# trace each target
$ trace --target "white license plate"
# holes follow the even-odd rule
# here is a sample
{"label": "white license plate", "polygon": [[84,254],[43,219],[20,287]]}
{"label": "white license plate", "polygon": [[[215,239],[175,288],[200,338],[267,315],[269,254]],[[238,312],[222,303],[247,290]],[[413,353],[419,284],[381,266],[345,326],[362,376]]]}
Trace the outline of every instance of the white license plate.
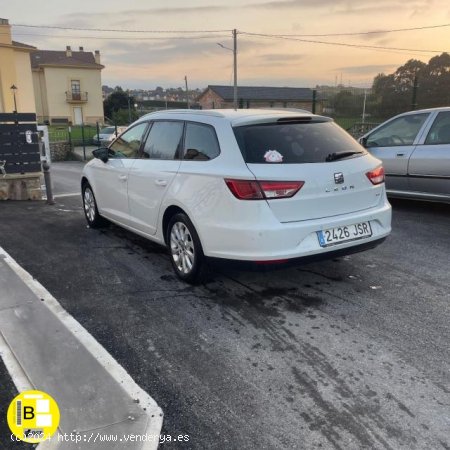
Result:
{"label": "white license plate", "polygon": [[317,231],[317,235],[319,240],[320,246],[325,247],[348,241],[355,240],[372,236],[372,232],[370,222],[367,221],[355,224],[337,227],[319,231]]}

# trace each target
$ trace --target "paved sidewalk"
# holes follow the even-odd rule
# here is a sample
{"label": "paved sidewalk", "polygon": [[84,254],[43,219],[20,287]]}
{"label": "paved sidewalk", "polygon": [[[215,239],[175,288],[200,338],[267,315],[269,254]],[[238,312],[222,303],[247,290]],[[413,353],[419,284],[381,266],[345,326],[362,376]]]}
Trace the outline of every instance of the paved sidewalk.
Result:
{"label": "paved sidewalk", "polygon": [[77,160],[82,161],[88,161],[92,159],[93,158],[92,151],[100,147],[96,146],[86,146],[84,150],[82,146],[75,146],[73,150],[74,155]]}
{"label": "paved sidewalk", "polygon": [[11,433],[8,426],[6,418],[7,410],[11,401],[18,393],[6,368],[0,356],[0,384],[1,388],[0,397],[0,448],[7,450],[29,450],[33,448],[33,446],[29,444],[10,440]]}
{"label": "paved sidewalk", "polygon": [[[162,423],[162,413],[156,403],[141,390],[112,358],[59,304],[50,294],[22,269],[0,248],[0,335],[4,340],[2,353],[7,353],[9,349],[22,373],[21,384],[49,393],[58,403],[61,414],[60,430],[62,434],[76,431],[84,438],[92,433],[116,435],[120,438],[127,435],[159,434]],[[156,444],[138,442],[90,443],[88,447],[82,442],[77,444],[64,442],[58,449],[111,449],[156,448]],[[57,448],[44,443],[41,448]]]}

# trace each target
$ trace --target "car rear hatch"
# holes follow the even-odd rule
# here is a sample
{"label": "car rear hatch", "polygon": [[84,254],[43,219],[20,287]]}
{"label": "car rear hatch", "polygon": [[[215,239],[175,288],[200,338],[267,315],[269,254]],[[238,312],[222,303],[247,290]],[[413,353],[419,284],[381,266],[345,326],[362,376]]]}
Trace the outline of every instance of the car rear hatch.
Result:
{"label": "car rear hatch", "polygon": [[[295,119],[289,118],[270,123],[260,123],[234,127],[235,135],[246,164],[264,190],[263,181],[288,182],[300,182],[300,188],[292,197],[280,198],[270,190],[265,196],[274,214],[280,222],[292,222],[323,218],[354,212],[371,208],[379,203],[382,187],[371,182],[367,174],[379,165],[353,138],[329,119],[318,116],[309,116]],[[279,184],[278,189],[283,189],[283,183]]]}

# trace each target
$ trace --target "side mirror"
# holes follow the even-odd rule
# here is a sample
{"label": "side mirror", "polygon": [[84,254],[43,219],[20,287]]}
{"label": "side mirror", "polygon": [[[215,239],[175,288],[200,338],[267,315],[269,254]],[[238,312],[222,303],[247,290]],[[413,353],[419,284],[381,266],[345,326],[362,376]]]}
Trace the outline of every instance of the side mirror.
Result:
{"label": "side mirror", "polygon": [[361,137],[359,140],[361,145],[365,148],[367,148],[367,144],[368,136],[364,137]]}
{"label": "side mirror", "polygon": [[107,148],[99,148],[95,150],[92,153],[95,158],[99,159],[104,163],[106,163],[108,161],[109,157],[109,149]]}

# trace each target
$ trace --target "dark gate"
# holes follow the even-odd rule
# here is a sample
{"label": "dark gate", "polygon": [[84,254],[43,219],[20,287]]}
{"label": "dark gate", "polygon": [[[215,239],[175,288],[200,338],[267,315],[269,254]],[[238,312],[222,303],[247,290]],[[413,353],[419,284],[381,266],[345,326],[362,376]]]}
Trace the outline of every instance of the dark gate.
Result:
{"label": "dark gate", "polygon": [[23,174],[41,171],[40,150],[38,141],[38,137],[36,121],[36,114],[32,113],[0,113],[0,171],[4,174]]}

